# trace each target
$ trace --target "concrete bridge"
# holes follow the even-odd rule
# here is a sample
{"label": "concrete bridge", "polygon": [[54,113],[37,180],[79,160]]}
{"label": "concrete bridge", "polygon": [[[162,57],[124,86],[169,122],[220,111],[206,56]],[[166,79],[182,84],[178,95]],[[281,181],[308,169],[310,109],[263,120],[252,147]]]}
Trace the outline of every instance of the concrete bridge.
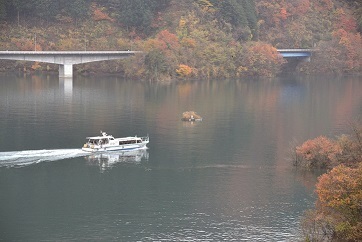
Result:
{"label": "concrete bridge", "polygon": [[312,52],[314,52],[317,50],[313,49],[277,49],[278,52],[285,58],[296,58],[300,59],[304,61],[310,61],[311,55],[312,57]]}
{"label": "concrete bridge", "polygon": [[142,52],[138,51],[0,51],[0,59],[12,60],[27,61],[32,61],[59,64],[59,77],[73,77],[73,65],[77,64],[93,62],[98,61],[110,60],[121,59],[129,57]]}
{"label": "concrete bridge", "polygon": [[[0,51],[0,59],[14,60],[25,61],[33,61],[51,63],[59,65],[59,77],[73,77],[73,65],[78,64],[100,61],[109,60],[121,59],[129,57],[142,52],[138,51]],[[309,61],[312,55],[313,49],[278,49],[277,51],[285,58],[297,58],[298,60]]]}

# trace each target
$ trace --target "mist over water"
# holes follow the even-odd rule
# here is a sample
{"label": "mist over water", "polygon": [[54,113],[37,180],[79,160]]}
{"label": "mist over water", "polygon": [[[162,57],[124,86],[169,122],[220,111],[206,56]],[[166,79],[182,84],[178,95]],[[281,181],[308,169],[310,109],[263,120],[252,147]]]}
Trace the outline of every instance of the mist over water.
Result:
{"label": "mist over water", "polygon": [[[293,169],[289,152],[292,145],[322,135],[332,137],[348,131],[348,123],[362,115],[362,81],[356,77],[330,78],[293,76],[262,80],[230,80],[188,81],[166,84],[98,77],[76,77],[72,80],[58,80],[57,76],[31,76],[1,75],[0,81],[0,240],[11,241],[67,241],[72,240],[117,241],[295,241],[300,237],[299,224],[303,212],[314,205],[314,185],[319,174]],[[81,150],[86,137],[98,135],[100,129],[116,137],[150,135],[148,149],[136,151],[88,154]],[[203,121],[191,123],[180,121],[183,111],[195,111],[203,117]]]}

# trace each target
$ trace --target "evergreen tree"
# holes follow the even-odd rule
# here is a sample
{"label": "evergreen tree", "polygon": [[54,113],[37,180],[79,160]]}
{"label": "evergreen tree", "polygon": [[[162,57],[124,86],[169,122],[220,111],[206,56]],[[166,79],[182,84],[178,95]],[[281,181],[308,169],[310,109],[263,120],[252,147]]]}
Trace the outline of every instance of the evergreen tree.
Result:
{"label": "evergreen tree", "polygon": [[134,27],[141,30],[145,30],[146,31],[152,20],[152,13],[150,1],[142,0],[122,0],[120,1],[119,18],[120,22],[127,26],[128,27]]}
{"label": "evergreen tree", "polygon": [[35,8],[36,0],[11,0],[13,1],[13,5],[16,11],[19,13],[23,14],[27,16],[31,16],[35,12]]}
{"label": "evergreen tree", "polygon": [[144,32],[145,34],[150,33],[151,29],[151,25],[154,17],[157,12],[161,11],[169,5],[170,0],[110,0],[110,8],[114,9],[116,12],[115,14],[119,21],[123,24],[129,28],[132,27]]}
{"label": "evergreen tree", "polygon": [[36,0],[35,3],[35,14],[40,17],[45,18],[48,20],[54,19],[56,15],[60,12],[60,6],[59,1],[49,0]]}
{"label": "evergreen tree", "polygon": [[[222,1],[216,0],[210,0],[210,3],[214,6],[217,11],[218,18],[222,19],[226,22],[230,23],[231,24],[236,28],[240,27],[244,27],[248,26],[248,18],[246,12],[246,10],[250,10],[244,8],[244,1],[242,0],[226,0]],[[249,0],[245,1],[249,3]],[[250,1],[254,2],[254,0]]]}
{"label": "evergreen tree", "polygon": [[248,23],[248,27],[250,28],[253,35],[253,39],[256,40],[258,39],[257,33],[258,35],[257,24],[257,16],[255,2],[254,0],[242,0],[243,5]]}
{"label": "evergreen tree", "polygon": [[87,16],[89,11],[90,3],[88,0],[76,0],[72,1],[69,1],[67,5],[66,6],[66,12],[68,12],[74,19],[78,19]]}

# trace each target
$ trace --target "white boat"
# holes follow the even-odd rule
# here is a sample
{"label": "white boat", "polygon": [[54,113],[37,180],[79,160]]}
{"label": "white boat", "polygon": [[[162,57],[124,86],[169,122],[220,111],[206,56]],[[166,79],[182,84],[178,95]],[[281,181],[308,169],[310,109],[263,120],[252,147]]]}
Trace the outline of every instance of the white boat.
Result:
{"label": "white boat", "polygon": [[149,137],[147,136],[143,137],[139,137],[135,136],[130,137],[114,138],[113,136],[101,131],[101,136],[87,137],[87,141],[83,146],[82,150],[88,152],[99,152],[112,151],[133,150],[145,148],[149,141]]}

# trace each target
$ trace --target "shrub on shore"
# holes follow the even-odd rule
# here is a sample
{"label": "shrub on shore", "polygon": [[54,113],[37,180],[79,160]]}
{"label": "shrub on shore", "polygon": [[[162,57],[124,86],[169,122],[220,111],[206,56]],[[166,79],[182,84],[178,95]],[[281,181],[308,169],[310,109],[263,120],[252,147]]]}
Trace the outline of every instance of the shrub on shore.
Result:
{"label": "shrub on shore", "polygon": [[352,133],[349,135],[343,135],[334,140],[321,136],[305,142],[300,146],[296,147],[295,152],[296,156],[295,165],[311,168],[328,168],[330,171],[320,176],[316,185],[317,200],[315,209],[306,212],[302,220],[301,226],[304,234],[305,241],[362,241],[362,128],[361,124],[352,124]]}
{"label": "shrub on shore", "polygon": [[343,164],[352,167],[359,163],[358,162],[362,160],[362,125],[358,124],[354,124],[350,126],[352,131],[350,135],[342,135],[336,139],[330,139],[324,136],[320,136],[316,138],[305,141],[302,145],[295,147],[295,165],[299,167],[310,168],[308,169],[319,168],[325,168],[330,169],[340,164]]}
{"label": "shrub on shore", "polygon": [[308,168],[327,168],[332,166],[338,163],[338,158],[342,151],[340,145],[336,141],[328,139],[324,136],[320,136],[316,138],[308,140],[301,145],[296,147],[296,166],[302,166]]}
{"label": "shrub on shore", "polygon": [[319,177],[316,187],[316,192],[318,196],[315,210],[308,211],[304,217],[302,223],[302,228],[306,241],[362,241],[362,164],[361,160],[356,168],[351,168],[344,165],[340,165],[334,168],[329,172]]}

